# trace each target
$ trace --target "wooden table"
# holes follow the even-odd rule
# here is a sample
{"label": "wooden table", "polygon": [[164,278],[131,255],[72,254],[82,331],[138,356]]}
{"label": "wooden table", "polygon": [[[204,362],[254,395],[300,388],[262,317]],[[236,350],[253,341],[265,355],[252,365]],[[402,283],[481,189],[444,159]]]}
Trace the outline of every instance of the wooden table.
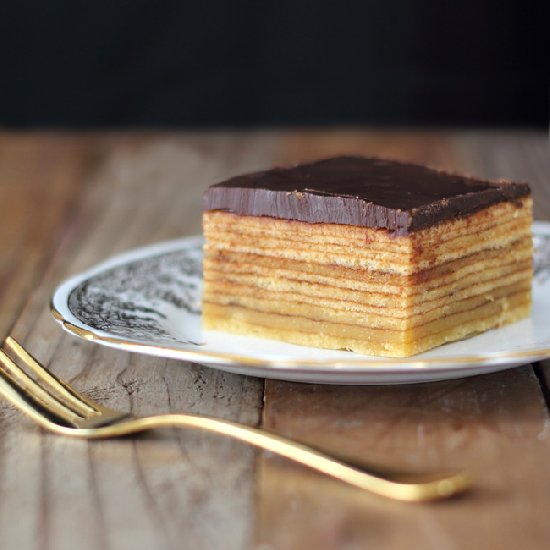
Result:
{"label": "wooden table", "polygon": [[111,134],[0,134],[0,188],[2,252],[0,259],[0,333],[20,339],[43,363],[97,400],[138,414],[183,411],[205,413],[264,427],[288,436],[396,466],[439,468],[466,465],[479,479],[474,492],[453,502],[417,505],[395,503],[370,496],[285,461],[211,434],[167,431],[140,438],[93,442],[69,440],[43,433],[6,403],[0,401],[0,549],[51,549],[302,548],[358,548],[485,549],[548,548],[550,544],[550,418],[550,367],[539,364],[462,380],[393,387],[338,387],[279,382],[228,374],[196,365],[107,349],[65,334],[50,316],[48,302],[56,283],[112,254],[147,243],[200,232],[201,192],[207,185],[240,172],[342,152],[388,155],[487,177],[529,181],[534,188],[536,218],[550,220],[550,154],[546,135],[526,132],[292,131],[251,133]]}

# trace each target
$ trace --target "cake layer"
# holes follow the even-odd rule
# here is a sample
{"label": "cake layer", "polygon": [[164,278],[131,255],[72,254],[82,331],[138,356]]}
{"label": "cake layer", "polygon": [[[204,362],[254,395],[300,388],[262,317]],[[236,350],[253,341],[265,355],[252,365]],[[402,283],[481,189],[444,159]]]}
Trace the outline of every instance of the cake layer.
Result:
{"label": "cake layer", "polygon": [[308,300],[304,296],[291,293],[246,292],[245,288],[230,287],[225,293],[217,290],[216,286],[210,287],[208,293],[208,299],[205,303],[224,306],[232,306],[250,309],[259,312],[276,313],[284,310],[287,314],[299,316],[307,319],[369,327],[380,327],[395,330],[407,330],[412,327],[421,327],[441,317],[474,308],[517,292],[530,290],[530,284],[527,276],[518,281],[507,281],[488,292],[478,292],[459,299],[445,300],[424,309],[409,308],[367,307],[363,305],[325,298],[314,300]]}
{"label": "cake layer", "polygon": [[[396,272],[406,275],[485,250],[509,247],[519,238],[530,236],[531,212],[531,199],[524,199],[520,206],[498,205],[463,219],[442,223],[439,229],[439,237],[430,229],[419,231],[410,237],[380,237],[380,231],[364,228],[358,228],[363,234],[362,238],[346,246],[323,239],[328,227],[324,224],[315,225],[277,220],[270,220],[278,236],[248,234],[249,225],[266,223],[264,219],[252,220],[248,218],[239,219],[231,214],[220,212],[204,213],[204,229],[207,242],[205,249],[206,256],[215,251],[230,251],[237,254],[255,254],[267,257],[283,258],[325,265],[339,265],[344,267]],[[350,228],[343,226],[334,226],[329,229],[343,240]],[[452,233],[454,238],[444,239],[445,233]],[[379,247],[373,247],[372,242],[376,238],[379,242]]]}
{"label": "cake layer", "polygon": [[257,312],[250,309],[204,303],[204,328],[282,340],[296,344],[333,349],[347,349],[364,354],[397,357],[406,357],[448,342],[454,341],[493,328],[516,321],[527,316],[530,310],[530,291],[526,290],[485,304],[473,310],[458,313],[437,320],[430,324],[429,331],[423,330],[421,335],[414,328],[407,331],[396,331],[360,326],[339,324],[302,318],[297,316],[274,313]]}
{"label": "cake layer", "polygon": [[332,292],[337,290],[390,295],[402,297],[417,296],[423,300],[428,292],[429,300],[445,294],[446,288],[452,285],[457,288],[513,272],[523,268],[527,269],[531,268],[531,238],[526,238],[519,241],[506,251],[506,257],[502,259],[502,250],[498,249],[480,253],[450,262],[433,269],[407,276],[385,272],[359,270],[336,266],[325,266],[290,260],[269,258],[268,262],[263,261],[267,259],[259,255],[241,255],[230,253],[204,258],[204,267],[207,275],[205,280],[234,282],[262,288],[281,288],[281,285],[306,284],[314,288],[319,287]]}
{"label": "cake layer", "polygon": [[369,297],[369,301],[347,300],[348,296],[337,293],[331,294],[327,293],[307,294],[299,290],[273,291],[236,284],[228,284],[208,282],[205,288],[205,301],[221,304],[246,305],[260,310],[265,302],[271,304],[275,312],[277,305],[293,310],[299,305],[303,308],[310,306],[324,308],[327,315],[333,316],[339,314],[351,321],[368,324],[373,322],[373,316],[404,329],[422,322],[415,317],[431,313],[435,316],[442,314],[441,308],[450,308],[461,304],[464,300],[479,297],[489,300],[500,294],[502,290],[518,284],[522,288],[530,288],[530,271],[528,268],[507,277],[487,281],[471,287],[465,287],[459,290],[449,289],[446,294],[437,299],[424,302],[388,298],[385,294],[383,300]]}
{"label": "cake layer", "polygon": [[331,158],[287,168],[280,168],[239,176],[210,187],[203,196],[204,211],[223,210],[243,216],[266,217],[300,221],[312,224],[322,223],[369,227],[386,229],[395,234],[404,235],[455,217],[463,217],[497,203],[507,202],[530,194],[527,184],[514,184],[503,182],[491,182],[447,173],[412,164],[374,158],[348,157]]}

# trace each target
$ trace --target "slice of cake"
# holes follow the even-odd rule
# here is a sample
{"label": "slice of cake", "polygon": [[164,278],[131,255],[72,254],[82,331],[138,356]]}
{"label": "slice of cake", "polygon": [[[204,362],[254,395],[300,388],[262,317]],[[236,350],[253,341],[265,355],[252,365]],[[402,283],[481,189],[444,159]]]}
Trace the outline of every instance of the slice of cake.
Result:
{"label": "slice of cake", "polygon": [[526,317],[530,313],[532,268],[532,201],[528,184],[483,181],[401,162],[361,157],[336,157],[296,166],[243,175],[210,187],[205,193],[203,218],[205,239],[203,314],[203,328],[282,340],[298,344],[384,356],[409,356]]}

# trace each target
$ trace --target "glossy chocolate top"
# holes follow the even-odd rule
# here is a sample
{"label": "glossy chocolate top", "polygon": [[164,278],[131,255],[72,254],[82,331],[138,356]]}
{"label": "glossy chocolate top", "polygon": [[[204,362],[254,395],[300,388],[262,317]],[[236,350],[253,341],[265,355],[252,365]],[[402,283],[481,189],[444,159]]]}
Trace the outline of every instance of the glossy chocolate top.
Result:
{"label": "glossy chocolate top", "polygon": [[340,156],[310,163],[241,175],[208,188],[203,197],[203,210],[223,210],[240,215],[263,216],[314,223],[329,223],[362,226],[387,229],[399,236],[453,217],[466,215],[496,203],[516,199],[530,194],[529,185],[522,183],[490,182],[431,169],[423,166],[375,158],[352,156]]}

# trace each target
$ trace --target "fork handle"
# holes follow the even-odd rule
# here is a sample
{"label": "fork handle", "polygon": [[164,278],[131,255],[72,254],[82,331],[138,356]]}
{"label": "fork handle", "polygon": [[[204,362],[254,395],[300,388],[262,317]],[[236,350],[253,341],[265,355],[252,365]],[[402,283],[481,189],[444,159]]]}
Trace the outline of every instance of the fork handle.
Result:
{"label": "fork handle", "polygon": [[470,476],[463,472],[429,479],[419,480],[419,476],[412,480],[410,475],[400,475],[391,471],[372,473],[378,468],[361,466],[348,460],[334,457],[308,446],[265,431],[228,420],[189,414],[168,414],[157,416],[125,419],[109,425],[87,429],[69,429],[66,434],[88,438],[103,438],[127,435],[153,429],[171,427],[198,429],[226,436],[279,455],[364,490],[389,498],[406,501],[422,501],[446,498],[464,491],[471,485]]}

